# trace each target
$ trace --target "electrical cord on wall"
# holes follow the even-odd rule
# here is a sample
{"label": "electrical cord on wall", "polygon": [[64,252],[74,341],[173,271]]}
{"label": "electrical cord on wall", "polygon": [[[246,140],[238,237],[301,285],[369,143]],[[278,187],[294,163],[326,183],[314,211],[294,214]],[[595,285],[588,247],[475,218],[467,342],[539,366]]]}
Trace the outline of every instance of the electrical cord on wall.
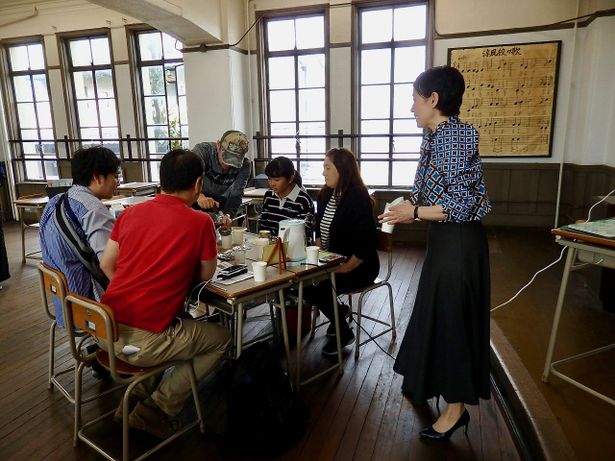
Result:
{"label": "electrical cord on wall", "polygon": [[[564,254],[568,247],[564,247],[560,253],[559,257],[554,261],[548,265],[543,268],[539,270],[534,274],[529,282],[525,285],[512,297],[507,301],[491,309],[490,312],[493,312],[508,304],[518,297],[523,291],[531,285],[539,274],[544,271],[550,268],[562,260]],[[591,217],[591,213],[594,208],[599,204],[605,201],[609,197],[615,193],[615,189],[611,191],[600,200],[590,207],[587,217],[585,222],[589,222]]]}

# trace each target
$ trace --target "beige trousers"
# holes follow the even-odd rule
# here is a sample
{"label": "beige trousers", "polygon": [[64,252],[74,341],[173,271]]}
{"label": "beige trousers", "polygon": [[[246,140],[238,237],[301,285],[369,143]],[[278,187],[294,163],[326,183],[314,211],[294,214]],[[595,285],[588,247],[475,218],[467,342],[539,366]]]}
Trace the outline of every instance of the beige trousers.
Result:
{"label": "beige trousers", "polygon": [[[119,324],[119,339],[115,345],[116,355],[121,359],[134,365],[147,367],[173,360],[186,360],[193,358],[197,381],[201,380],[215,367],[227,350],[231,342],[231,336],[226,328],[212,323],[176,318],[163,332],[157,333]],[[136,395],[142,397],[150,396],[157,406],[170,416],[175,416],[180,413],[185,402],[191,395],[191,388],[188,365],[184,364],[167,371],[156,388],[157,380],[148,381],[135,388]],[[140,351],[129,355],[121,354],[125,345],[135,346]]]}

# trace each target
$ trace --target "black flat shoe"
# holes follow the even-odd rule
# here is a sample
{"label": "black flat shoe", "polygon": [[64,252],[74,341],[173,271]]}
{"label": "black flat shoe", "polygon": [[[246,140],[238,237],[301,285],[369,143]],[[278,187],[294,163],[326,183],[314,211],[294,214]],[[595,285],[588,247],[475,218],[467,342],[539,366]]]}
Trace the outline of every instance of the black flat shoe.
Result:
{"label": "black flat shoe", "polygon": [[465,426],[464,434],[467,434],[468,424],[469,426],[470,417],[467,409],[464,409],[464,412],[455,424],[447,431],[443,433],[438,432],[433,429],[433,426],[429,426],[428,428],[424,429],[420,432],[420,437],[433,440],[445,440],[449,439],[454,432],[461,427]]}
{"label": "black flat shoe", "polygon": [[[337,357],[337,344],[335,336],[332,338],[328,338],[327,342],[322,349],[322,354],[324,357],[336,359]],[[340,340],[342,348],[348,345],[352,344],[355,338],[354,333],[348,327],[348,330],[341,333],[341,337]]]}

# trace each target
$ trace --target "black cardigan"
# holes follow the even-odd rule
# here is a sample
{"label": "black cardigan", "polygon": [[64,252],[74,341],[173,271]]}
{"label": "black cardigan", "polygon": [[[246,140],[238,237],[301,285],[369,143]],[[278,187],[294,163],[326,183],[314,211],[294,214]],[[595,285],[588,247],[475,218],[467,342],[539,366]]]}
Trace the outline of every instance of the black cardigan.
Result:
{"label": "black cardigan", "polygon": [[[350,189],[343,194],[337,206],[329,231],[329,251],[344,255],[348,258],[354,255],[363,261],[359,266],[349,273],[357,283],[357,286],[364,286],[374,281],[378,274],[380,265],[377,249],[377,230],[373,214],[372,205],[367,191],[359,189]],[[320,239],[320,225],[327,203],[319,197],[316,218],[317,223],[316,230],[316,236]]]}

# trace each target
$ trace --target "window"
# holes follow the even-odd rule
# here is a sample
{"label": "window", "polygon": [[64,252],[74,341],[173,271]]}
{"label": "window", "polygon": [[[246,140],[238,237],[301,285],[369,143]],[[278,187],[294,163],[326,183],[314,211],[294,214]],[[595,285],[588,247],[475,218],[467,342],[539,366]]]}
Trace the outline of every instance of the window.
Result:
{"label": "window", "polygon": [[296,159],[296,167],[306,184],[318,184],[322,182],[322,160],[327,149],[326,138],[317,135],[325,135],[327,131],[326,86],[327,81],[325,31],[325,18],[323,14],[309,14],[287,18],[269,18],[264,21],[266,104],[266,126],[269,134],[273,136],[280,135],[286,136],[307,135],[316,137],[272,139],[269,148],[271,158],[281,155]]}
{"label": "window", "polygon": [[119,130],[109,38],[106,34],[101,36],[81,37],[67,40],[68,64],[68,69],[72,83],[73,95],[76,111],[76,124],[78,132],[78,136],[84,143],[103,144],[119,155]]}
{"label": "window", "polygon": [[[147,138],[170,138],[188,137],[188,121],[186,103],[183,56],[181,50],[183,44],[165,33],[157,31],[146,31],[136,33],[137,55],[137,63],[139,76],[143,121]],[[188,141],[172,140],[151,140],[146,143],[146,154],[149,159],[159,159],[171,149],[183,147],[188,148]],[[149,175],[151,180],[159,181],[159,162],[147,162],[150,168]]]}
{"label": "window", "polygon": [[427,57],[427,23],[428,17],[427,2],[407,2],[386,7],[367,8],[359,10],[359,131],[361,135],[373,135],[360,138],[359,156],[363,180],[368,184],[380,186],[406,187],[412,184],[418,162],[422,134],[411,112],[413,83],[418,74],[425,70]]}
{"label": "window", "polygon": [[21,179],[28,180],[58,179],[58,168],[56,148],[52,117],[43,45],[40,41],[8,46],[7,51],[12,102],[11,106],[15,111],[12,118],[15,122],[13,132],[9,136],[22,142],[14,144],[13,157],[23,159],[23,167],[20,171]]}

